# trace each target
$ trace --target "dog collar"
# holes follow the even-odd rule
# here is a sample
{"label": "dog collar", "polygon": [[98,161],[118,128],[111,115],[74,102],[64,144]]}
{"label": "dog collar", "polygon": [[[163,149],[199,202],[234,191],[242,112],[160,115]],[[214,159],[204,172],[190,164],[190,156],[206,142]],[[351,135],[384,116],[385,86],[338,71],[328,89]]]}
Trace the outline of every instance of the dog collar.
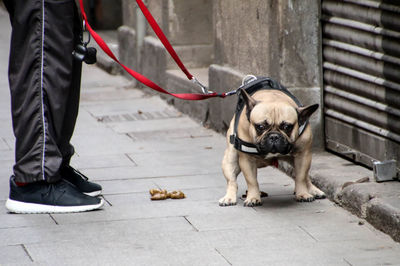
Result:
{"label": "dog collar", "polygon": [[[268,77],[257,77],[251,76],[255,78],[251,78],[246,84],[246,77],[241,87],[243,89],[250,95],[252,95],[256,92],[260,90],[277,90],[282,92],[289,96],[297,105],[299,107],[303,107],[299,100],[286,88],[276,81]],[[238,150],[245,153],[257,155],[265,155],[258,152],[256,145],[245,141],[239,138],[237,132],[238,124],[240,117],[245,105],[245,102],[238,88],[237,92],[238,96],[238,100],[235,112],[234,131],[232,135],[230,135],[230,143]],[[302,135],[308,123],[308,120],[299,125],[299,136]]]}
{"label": "dog collar", "polygon": [[234,148],[240,151],[245,153],[261,155],[258,151],[255,145],[251,143],[243,141],[238,137],[237,137],[236,133],[231,135],[230,136],[230,143],[233,144]]}

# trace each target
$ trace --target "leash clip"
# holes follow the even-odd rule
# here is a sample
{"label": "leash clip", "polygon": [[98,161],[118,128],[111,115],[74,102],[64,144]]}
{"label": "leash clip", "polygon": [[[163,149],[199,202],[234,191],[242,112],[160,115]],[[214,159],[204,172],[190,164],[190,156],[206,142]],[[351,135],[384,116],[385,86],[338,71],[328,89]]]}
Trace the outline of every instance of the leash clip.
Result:
{"label": "leash clip", "polygon": [[225,96],[230,96],[238,93],[239,89],[236,89],[232,90],[228,92],[225,93]]}
{"label": "leash clip", "polygon": [[209,91],[208,88],[201,83],[194,77],[193,76],[191,80],[194,84],[198,85],[201,89],[204,95],[205,94],[211,94],[215,93],[213,91]]}
{"label": "leash clip", "polygon": [[230,96],[235,94],[239,94],[240,93],[240,89],[242,88],[249,83],[253,81],[257,80],[257,77],[253,75],[246,75],[242,80],[242,84],[238,88],[225,93],[225,96]]}
{"label": "leash clip", "polygon": [[[91,39],[91,35],[88,30],[86,24],[85,20],[83,20],[82,31],[80,36],[81,42],[85,47],[89,44]],[[85,41],[85,33],[87,36],[87,41]]]}

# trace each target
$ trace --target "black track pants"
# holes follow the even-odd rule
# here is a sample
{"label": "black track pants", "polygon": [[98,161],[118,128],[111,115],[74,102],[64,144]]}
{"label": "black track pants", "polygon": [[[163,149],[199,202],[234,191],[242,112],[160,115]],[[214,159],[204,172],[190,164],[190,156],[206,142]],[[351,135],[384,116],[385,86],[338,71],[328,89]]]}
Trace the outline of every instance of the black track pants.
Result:
{"label": "black track pants", "polygon": [[33,182],[40,181],[55,182],[60,179],[59,170],[63,164],[67,165],[74,151],[70,143],[78,112],[80,88],[81,68],[81,63],[73,59],[72,52],[79,41],[81,26],[79,15],[74,0],[3,0],[10,14],[12,30],[9,64],[9,81],[11,93],[13,127],[16,140],[14,175],[17,182]]}

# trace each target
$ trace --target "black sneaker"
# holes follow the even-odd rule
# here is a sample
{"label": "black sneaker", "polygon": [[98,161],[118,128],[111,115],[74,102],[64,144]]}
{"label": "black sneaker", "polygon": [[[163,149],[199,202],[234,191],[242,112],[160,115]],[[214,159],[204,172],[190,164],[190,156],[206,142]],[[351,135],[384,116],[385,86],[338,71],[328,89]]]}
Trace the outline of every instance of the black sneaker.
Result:
{"label": "black sneaker", "polygon": [[9,198],[6,202],[6,208],[13,213],[64,213],[88,211],[100,208],[104,203],[103,199],[101,199],[85,195],[77,190],[73,185],[63,180],[52,184],[44,182],[38,182],[22,186],[16,186],[13,176],[10,180],[10,191]]}
{"label": "black sneaker", "polygon": [[60,173],[61,177],[76,186],[78,190],[87,195],[92,196],[97,196],[101,194],[102,192],[102,187],[98,184],[88,181],[88,178],[77,170],[71,167],[72,166],[69,166],[61,168]]}

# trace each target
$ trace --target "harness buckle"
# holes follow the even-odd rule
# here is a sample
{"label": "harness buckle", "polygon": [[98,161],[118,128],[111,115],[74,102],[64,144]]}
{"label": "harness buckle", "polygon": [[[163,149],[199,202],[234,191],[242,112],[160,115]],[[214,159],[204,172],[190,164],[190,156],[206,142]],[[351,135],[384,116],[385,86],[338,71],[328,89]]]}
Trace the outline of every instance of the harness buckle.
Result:
{"label": "harness buckle", "polygon": [[242,80],[242,84],[239,88],[243,87],[244,86],[253,81],[257,80],[257,77],[255,75],[249,74],[245,76]]}
{"label": "harness buckle", "polygon": [[249,83],[253,81],[257,80],[257,77],[253,75],[246,75],[242,80],[242,84],[238,88],[225,93],[225,96],[230,96],[236,94],[238,94],[241,88],[242,88]]}

